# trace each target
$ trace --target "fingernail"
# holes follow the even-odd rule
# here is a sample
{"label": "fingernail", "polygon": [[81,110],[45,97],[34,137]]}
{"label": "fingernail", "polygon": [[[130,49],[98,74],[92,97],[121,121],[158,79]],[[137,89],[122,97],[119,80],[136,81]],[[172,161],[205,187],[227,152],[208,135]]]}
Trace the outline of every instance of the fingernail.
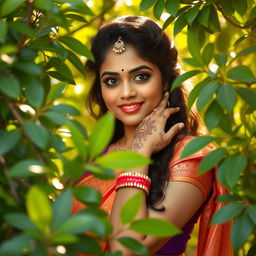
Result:
{"label": "fingernail", "polygon": [[184,123],[179,123],[178,125],[179,129],[182,129],[184,127]]}
{"label": "fingernail", "polygon": [[167,90],[165,93],[165,96],[168,96],[169,94],[169,92]]}

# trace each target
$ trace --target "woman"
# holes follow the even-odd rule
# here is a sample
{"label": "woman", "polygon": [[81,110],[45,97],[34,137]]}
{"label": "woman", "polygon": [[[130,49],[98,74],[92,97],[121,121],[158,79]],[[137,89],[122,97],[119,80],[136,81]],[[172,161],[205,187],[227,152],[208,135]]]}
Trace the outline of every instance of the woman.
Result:
{"label": "woman", "polygon": [[[178,75],[177,66],[177,52],[166,35],[156,23],[146,17],[124,16],[102,26],[93,40],[91,50],[95,58],[95,62],[88,61],[87,65],[95,74],[95,80],[90,92],[88,102],[88,108],[93,116],[98,118],[108,111],[112,112],[116,119],[115,135],[107,151],[128,150],[136,152],[154,160],[152,165],[134,169],[127,172],[117,173],[116,181],[100,181],[92,176],[88,176],[82,179],[78,184],[92,186],[100,190],[104,196],[102,208],[109,212],[110,220],[113,226],[115,237],[108,242],[108,250],[115,251],[120,250],[125,255],[133,255],[131,251],[125,248],[117,241],[117,237],[128,236],[133,237],[149,249],[152,255],[184,255],[187,243],[195,223],[201,214],[201,223],[197,253],[198,256],[232,256],[229,240],[229,224],[208,227],[210,218],[218,206],[215,201],[222,188],[216,182],[213,170],[199,176],[197,171],[201,158],[210,151],[211,147],[205,148],[196,154],[184,159],[180,159],[180,155],[185,145],[197,134],[198,122],[194,116],[187,116],[185,100],[182,89],[178,88],[169,93],[174,80]],[[182,229],[183,233],[172,238],[160,238],[142,235],[130,230],[123,230],[119,212],[125,202],[139,191],[143,192],[144,201],[136,218],[152,217],[166,220]],[[74,213],[82,207],[77,201],[74,206]],[[93,109],[94,104],[99,105],[99,114],[95,113]],[[131,179],[134,182],[127,185],[127,179]]]}

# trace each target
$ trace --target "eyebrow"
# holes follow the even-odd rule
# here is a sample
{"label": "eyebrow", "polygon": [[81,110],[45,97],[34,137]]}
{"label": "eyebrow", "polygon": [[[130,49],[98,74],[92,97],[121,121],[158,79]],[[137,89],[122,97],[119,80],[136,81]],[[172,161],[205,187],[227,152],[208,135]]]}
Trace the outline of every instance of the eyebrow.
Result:
{"label": "eyebrow", "polygon": [[[138,71],[142,69],[147,69],[153,71],[153,69],[146,65],[142,65],[137,67],[136,67],[128,71],[128,74],[130,74]],[[120,74],[118,72],[114,72],[106,71],[101,74],[101,78],[106,75],[112,75],[116,76]]]}

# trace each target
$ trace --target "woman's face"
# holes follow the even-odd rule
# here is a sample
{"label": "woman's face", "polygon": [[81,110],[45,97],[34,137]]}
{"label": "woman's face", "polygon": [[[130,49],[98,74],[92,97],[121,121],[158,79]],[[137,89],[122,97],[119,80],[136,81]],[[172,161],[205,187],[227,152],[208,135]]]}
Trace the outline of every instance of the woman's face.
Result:
{"label": "woman's face", "polygon": [[126,126],[137,126],[142,120],[145,117],[152,112],[155,107],[157,107],[161,100],[163,93],[163,88],[160,70],[157,66],[139,57],[135,50],[132,46],[128,45],[127,44],[125,52],[121,54],[115,54],[111,48],[107,53],[105,59],[100,69],[100,79],[103,99],[109,111]]}

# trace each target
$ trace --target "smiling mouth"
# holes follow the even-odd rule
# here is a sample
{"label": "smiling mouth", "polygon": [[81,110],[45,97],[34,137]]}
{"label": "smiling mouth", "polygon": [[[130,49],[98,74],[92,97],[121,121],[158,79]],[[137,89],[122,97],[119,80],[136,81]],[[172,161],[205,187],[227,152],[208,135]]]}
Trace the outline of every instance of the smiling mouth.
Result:
{"label": "smiling mouth", "polygon": [[119,106],[122,112],[123,111],[125,113],[129,114],[137,112],[141,107],[143,103],[144,102],[142,102],[138,103],[124,104],[120,106]]}

